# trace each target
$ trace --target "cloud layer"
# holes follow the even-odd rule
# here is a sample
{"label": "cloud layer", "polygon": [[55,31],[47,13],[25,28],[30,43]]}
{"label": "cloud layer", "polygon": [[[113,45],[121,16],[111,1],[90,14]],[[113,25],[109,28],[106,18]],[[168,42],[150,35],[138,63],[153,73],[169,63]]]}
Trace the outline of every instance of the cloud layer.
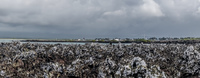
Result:
{"label": "cloud layer", "polygon": [[0,36],[5,37],[27,37],[58,38],[80,38],[87,37],[85,38],[106,37],[127,37],[132,38],[137,37],[141,37],[145,34],[150,37],[156,36],[157,37],[161,37],[165,36],[170,37],[195,36],[198,37],[200,32],[198,29],[200,29],[199,23],[200,17],[200,0],[13,0],[0,0]]}

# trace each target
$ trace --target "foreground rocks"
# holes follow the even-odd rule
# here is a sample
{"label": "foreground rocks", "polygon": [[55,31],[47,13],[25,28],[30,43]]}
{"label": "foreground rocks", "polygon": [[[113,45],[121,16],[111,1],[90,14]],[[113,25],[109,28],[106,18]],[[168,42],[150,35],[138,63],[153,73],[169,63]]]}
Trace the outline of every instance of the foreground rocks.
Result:
{"label": "foreground rocks", "polygon": [[27,43],[13,42],[11,43],[0,43],[0,77],[17,78],[25,78],[29,77],[34,78],[64,78],[68,77],[87,78],[125,78],[123,77],[145,78],[196,78],[200,77],[200,44],[186,44],[188,45],[182,44],[137,44],[125,45],[121,44],[115,45],[90,44],[82,45],[75,45],[53,44],[35,44]]}

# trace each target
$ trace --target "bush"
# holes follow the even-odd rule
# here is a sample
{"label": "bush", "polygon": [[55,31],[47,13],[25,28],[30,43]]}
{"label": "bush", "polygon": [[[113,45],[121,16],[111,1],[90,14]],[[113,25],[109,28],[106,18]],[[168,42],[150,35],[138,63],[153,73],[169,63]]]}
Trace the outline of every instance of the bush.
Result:
{"label": "bush", "polygon": [[146,43],[151,42],[150,40],[140,39],[135,39],[136,42],[142,42]]}

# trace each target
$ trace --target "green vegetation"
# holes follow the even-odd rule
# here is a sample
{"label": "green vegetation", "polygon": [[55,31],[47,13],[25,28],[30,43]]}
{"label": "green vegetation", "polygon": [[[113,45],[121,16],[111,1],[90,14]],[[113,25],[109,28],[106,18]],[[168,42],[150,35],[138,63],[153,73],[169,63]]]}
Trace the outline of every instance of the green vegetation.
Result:
{"label": "green vegetation", "polygon": [[188,37],[184,37],[186,38],[179,38],[182,40],[200,40],[200,38]]}
{"label": "green vegetation", "polygon": [[150,40],[142,39],[135,39],[135,42],[142,42],[146,43],[151,42]]}
{"label": "green vegetation", "polygon": [[105,42],[105,40],[99,40],[99,42]]}
{"label": "green vegetation", "polygon": [[96,40],[87,40],[91,42],[96,42]]}
{"label": "green vegetation", "polygon": [[110,41],[113,42],[117,42],[119,41],[113,40]]}

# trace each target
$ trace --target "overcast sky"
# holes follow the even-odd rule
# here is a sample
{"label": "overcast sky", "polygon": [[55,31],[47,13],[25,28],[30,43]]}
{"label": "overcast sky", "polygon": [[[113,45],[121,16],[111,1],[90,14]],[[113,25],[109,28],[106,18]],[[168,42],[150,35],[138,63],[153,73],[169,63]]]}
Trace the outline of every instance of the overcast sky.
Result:
{"label": "overcast sky", "polygon": [[200,37],[200,0],[0,0],[0,37],[27,38],[97,38],[105,37],[114,38],[116,37],[121,38],[129,38],[142,37],[145,35],[148,37],[184,37],[188,36],[195,37]]}

